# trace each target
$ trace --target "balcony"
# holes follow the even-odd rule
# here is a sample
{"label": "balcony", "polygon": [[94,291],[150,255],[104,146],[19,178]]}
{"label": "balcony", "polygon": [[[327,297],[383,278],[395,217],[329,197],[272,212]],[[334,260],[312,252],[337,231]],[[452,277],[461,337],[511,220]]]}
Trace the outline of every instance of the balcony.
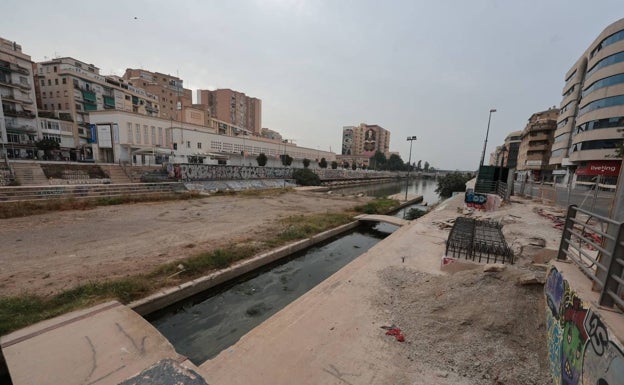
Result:
{"label": "balcony", "polygon": [[30,84],[23,82],[19,82],[21,83],[16,83],[16,84],[19,88],[27,90],[31,90],[32,88]]}
{"label": "balcony", "polygon": [[4,110],[4,116],[19,117],[34,119],[35,115],[31,112],[27,111],[19,111],[12,109],[8,109]]}

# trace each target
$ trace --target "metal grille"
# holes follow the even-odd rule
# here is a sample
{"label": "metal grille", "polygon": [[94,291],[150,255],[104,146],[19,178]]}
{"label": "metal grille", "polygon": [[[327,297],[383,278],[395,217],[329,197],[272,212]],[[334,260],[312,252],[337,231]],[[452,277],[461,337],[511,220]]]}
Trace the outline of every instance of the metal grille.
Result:
{"label": "metal grille", "polygon": [[513,264],[514,260],[513,252],[508,246],[502,233],[502,226],[499,222],[477,220],[463,217],[458,217],[455,222],[447,240],[446,249],[446,255],[455,258],[462,258],[484,263],[497,262]]}
{"label": "metal grille", "polygon": [[[570,259],[595,283],[600,292],[599,304],[608,307],[612,307],[617,304],[623,310],[624,308],[624,224],[571,205],[569,206],[558,255],[558,259]],[[577,217],[579,213],[588,216],[585,221]]]}

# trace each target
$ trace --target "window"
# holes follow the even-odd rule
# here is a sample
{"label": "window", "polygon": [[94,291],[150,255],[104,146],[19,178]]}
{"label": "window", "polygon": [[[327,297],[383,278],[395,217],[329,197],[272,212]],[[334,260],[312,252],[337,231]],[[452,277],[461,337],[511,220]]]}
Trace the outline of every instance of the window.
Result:
{"label": "window", "polygon": [[583,98],[590,93],[596,90],[606,87],[618,84],[624,83],[624,74],[618,74],[604,78],[597,81],[592,84],[581,93]]}
{"label": "window", "polygon": [[148,140],[149,138],[148,127],[149,126],[145,125],[143,127],[143,139],[142,143],[146,143],[145,144],[149,143]]}
{"label": "window", "polygon": [[59,85],[59,82],[57,77],[55,80],[55,85]]}
{"label": "window", "polygon": [[177,146],[178,148],[177,143],[173,143],[173,149],[176,150],[177,150]]}
{"label": "window", "polygon": [[585,78],[587,79],[597,71],[602,68],[624,61],[624,52],[621,52],[608,56],[604,58],[597,63],[590,69],[588,70]]}
{"label": "window", "polygon": [[46,96],[46,92],[44,91],[42,91],[42,98],[44,98],[45,100]]}
{"label": "window", "polygon": [[187,141],[187,148],[191,148],[191,142],[189,141]]}
{"label": "window", "polygon": [[45,86],[45,80],[43,79],[42,78],[40,82],[41,86]]}
{"label": "window", "polygon": [[47,104],[44,104],[44,110],[47,110]]}
{"label": "window", "polygon": [[162,142],[162,127],[158,127],[158,140],[157,144],[160,145],[164,144]]}
{"label": "window", "polygon": [[53,66],[53,72],[55,72],[56,74],[57,70],[57,66]]}
{"label": "window", "polygon": [[68,110],[69,110],[69,103],[66,102],[65,105],[65,109]]}
{"label": "window", "polygon": [[197,148],[200,149],[202,148],[202,143],[200,142],[197,143]]}
{"label": "window", "polygon": [[68,95],[68,91],[66,90],[64,90],[64,96],[67,97]]}
{"label": "window", "polygon": [[585,123],[581,125],[576,128],[576,134],[586,131],[597,129],[619,127],[624,127],[624,115],[619,117],[614,117],[596,120],[590,121]]}
{"label": "window", "polygon": [[67,80],[64,76],[62,79],[62,84],[66,84]]}
{"label": "window", "polygon": [[139,124],[135,124],[135,143],[139,144],[141,143],[141,139],[140,126]]}
{"label": "window", "polygon": [[551,152],[551,157],[559,157],[563,155],[564,155],[564,153],[565,149],[558,149]]}
{"label": "window", "polygon": [[57,98],[60,97],[60,91],[57,90],[56,92],[56,96]]}
{"label": "window", "polygon": [[624,105],[624,95],[616,95],[618,96],[609,97],[597,100],[589,103],[583,107],[577,112],[579,117],[584,114],[593,111],[597,109],[615,106]]}
{"label": "window", "polygon": [[58,103],[58,109],[62,109],[62,107],[61,103]]}
{"label": "window", "polygon": [[594,56],[605,47],[610,45],[621,40],[624,40],[624,30],[621,30],[611,35],[606,38],[600,43],[591,51],[590,58]]}
{"label": "window", "polygon": [[51,79],[48,79],[48,86],[49,86],[53,85],[51,83]]}
{"label": "window", "polygon": [[156,144],[156,130],[154,126],[151,126],[151,144]]}
{"label": "window", "polygon": [[127,142],[131,144],[133,143],[133,129],[132,124],[131,122],[127,122]]}

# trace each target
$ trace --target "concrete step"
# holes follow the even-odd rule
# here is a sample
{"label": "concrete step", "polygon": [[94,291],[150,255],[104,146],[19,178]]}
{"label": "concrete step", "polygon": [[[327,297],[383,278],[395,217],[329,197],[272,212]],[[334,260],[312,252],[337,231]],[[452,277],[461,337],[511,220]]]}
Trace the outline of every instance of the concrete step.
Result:
{"label": "concrete step", "polygon": [[80,198],[92,198],[113,197],[143,195],[171,194],[187,191],[183,183],[132,183],[130,184],[95,184],[73,185],[39,186],[12,186],[0,188],[0,202],[32,201],[37,200]]}
{"label": "concrete step", "polygon": [[35,163],[11,163],[11,166],[14,170],[17,181],[23,186],[32,186],[49,185],[49,182],[39,164]]}

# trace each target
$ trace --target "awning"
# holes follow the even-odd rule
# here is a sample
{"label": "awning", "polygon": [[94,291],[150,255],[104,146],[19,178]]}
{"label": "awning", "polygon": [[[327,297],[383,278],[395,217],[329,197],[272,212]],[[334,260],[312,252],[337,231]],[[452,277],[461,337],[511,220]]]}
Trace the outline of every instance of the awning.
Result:
{"label": "awning", "polygon": [[135,147],[135,148],[131,150],[131,155],[139,155],[143,154],[148,155],[152,154],[167,155],[173,155],[173,151],[169,149],[157,147]]}

